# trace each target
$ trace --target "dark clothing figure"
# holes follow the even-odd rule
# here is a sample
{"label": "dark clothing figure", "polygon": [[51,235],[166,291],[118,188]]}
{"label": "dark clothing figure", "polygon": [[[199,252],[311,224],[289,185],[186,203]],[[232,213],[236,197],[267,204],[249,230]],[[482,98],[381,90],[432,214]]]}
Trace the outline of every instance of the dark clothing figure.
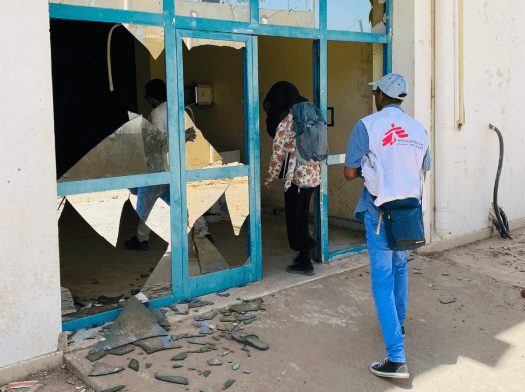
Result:
{"label": "dark clothing figure", "polygon": [[[316,241],[310,237],[308,226],[310,200],[315,188],[300,188],[293,183],[285,193],[285,209],[287,232],[290,248],[296,251],[303,252],[307,252],[315,247]],[[309,256],[307,262],[310,262]]]}
{"label": "dark clothing figure", "polygon": [[267,94],[263,103],[263,107],[267,114],[266,123],[268,133],[273,140],[276,130],[279,124],[289,113],[294,104],[302,102],[307,102],[308,100],[300,95],[296,87],[291,83],[284,81],[280,81],[273,85]]}

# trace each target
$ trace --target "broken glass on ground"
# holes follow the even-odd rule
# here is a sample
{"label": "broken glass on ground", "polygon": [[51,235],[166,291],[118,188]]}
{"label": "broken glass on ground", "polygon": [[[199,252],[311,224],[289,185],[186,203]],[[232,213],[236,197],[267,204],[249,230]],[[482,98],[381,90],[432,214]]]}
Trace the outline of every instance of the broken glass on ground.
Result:
{"label": "broken glass on ground", "polygon": [[106,332],[104,341],[100,341],[89,353],[96,353],[103,350],[108,350],[129,344],[139,340],[159,336],[168,336],[167,332],[157,324],[157,320],[151,314],[135,297],[131,297],[126,303],[121,313],[113,323],[110,329]]}
{"label": "broken glass on ground", "polygon": [[128,369],[129,368],[137,372],[138,372],[139,368],[139,362],[135,359],[131,359],[131,360],[128,365]]}
{"label": "broken glass on ground", "polygon": [[159,351],[171,349],[181,348],[182,346],[174,341],[168,336],[162,336],[160,337],[156,337],[144,339],[134,342],[133,344],[142,348],[148,355]]}
{"label": "broken glass on ground", "polygon": [[183,377],[178,376],[160,375],[155,374],[154,377],[155,379],[167,382],[179,384],[184,385],[189,385],[189,383],[187,379]]}
{"label": "broken glass on ground", "polygon": [[109,354],[121,356],[129,353],[135,350],[135,347],[128,345],[120,347],[113,349],[107,350],[108,355]]}
{"label": "broken glass on ground", "polygon": [[99,376],[111,374],[119,372],[125,369],[121,367],[119,367],[111,366],[101,362],[96,362],[93,367],[91,373],[87,375],[90,376]]}
{"label": "broken glass on ground", "polygon": [[248,302],[248,301],[243,302],[243,303],[230,306],[229,309],[230,310],[234,312],[240,313],[252,311],[258,311],[261,307],[263,301],[260,297],[256,299]]}

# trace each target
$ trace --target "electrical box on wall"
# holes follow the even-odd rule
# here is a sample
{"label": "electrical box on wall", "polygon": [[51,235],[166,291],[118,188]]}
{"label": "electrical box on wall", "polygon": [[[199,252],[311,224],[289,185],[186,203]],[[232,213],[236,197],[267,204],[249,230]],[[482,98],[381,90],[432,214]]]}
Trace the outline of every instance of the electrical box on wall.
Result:
{"label": "electrical box on wall", "polygon": [[196,103],[197,105],[201,106],[212,105],[213,103],[213,88],[211,85],[207,84],[200,84],[195,87]]}

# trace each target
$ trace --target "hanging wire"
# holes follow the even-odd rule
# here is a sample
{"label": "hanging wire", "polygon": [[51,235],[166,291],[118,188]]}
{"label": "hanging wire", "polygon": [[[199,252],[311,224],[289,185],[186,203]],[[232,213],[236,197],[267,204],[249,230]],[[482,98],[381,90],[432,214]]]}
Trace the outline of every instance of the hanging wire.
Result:
{"label": "hanging wire", "polygon": [[109,34],[108,33],[107,48],[107,61],[108,71],[109,87],[111,92],[115,91],[114,90],[111,65],[111,58],[110,51],[112,34],[115,28],[116,28],[122,24],[118,23],[111,27]]}
{"label": "hanging wire", "polygon": [[508,222],[507,217],[503,210],[498,205],[497,200],[498,194],[499,184],[502,168],[504,152],[504,144],[502,135],[498,128],[490,124],[489,127],[495,131],[498,136],[500,149],[499,150],[499,160],[497,173],[495,182],[493,200],[493,205],[496,217],[496,219],[492,219],[493,223],[500,234],[502,238],[512,240],[512,237],[510,235],[510,231]]}

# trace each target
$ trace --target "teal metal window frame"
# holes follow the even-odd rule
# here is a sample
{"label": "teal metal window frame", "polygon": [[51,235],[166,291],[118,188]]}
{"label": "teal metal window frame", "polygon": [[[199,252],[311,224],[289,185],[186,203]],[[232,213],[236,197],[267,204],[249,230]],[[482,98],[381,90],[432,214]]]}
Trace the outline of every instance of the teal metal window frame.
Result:
{"label": "teal metal window frame", "polygon": [[[164,27],[168,113],[175,111],[179,113],[183,104],[179,87],[183,83],[177,69],[182,61],[176,38],[179,30],[234,34],[237,40],[240,35],[246,35],[252,42],[252,49],[248,56],[247,72],[252,72],[250,91],[250,106],[247,114],[248,120],[255,128],[249,142],[254,147],[249,150],[249,162],[259,162],[259,124],[257,67],[258,63],[257,36],[271,36],[314,39],[314,100],[326,117],[327,103],[327,41],[341,41],[384,44],[384,74],[392,71],[392,28],[393,0],[387,0],[387,34],[327,30],[327,0],[319,0],[319,28],[307,28],[259,24],[259,0],[250,0],[250,22],[241,22],[183,17],[175,14],[175,0],[164,0],[164,13],[155,13],[55,4],[49,4],[50,18],[111,23],[126,23]],[[185,149],[182,132],[176,137],[173,131],[168,141],[170,152],[170,172],[156,173],[61,183],[57,183],[57,194],[61,196],[162,184],[171,184],[171,205],[170,212],[172,244],[183,244],[187,242],[184,238],[186,218],[182,212],[185,208],[185,191],[180,190],[183,183],[207,179],[215,179],[248,174],[249,178],[255,178],[255,197],[250,202],[250,229],[256,237],[260,239],[260,168],[253,164],[246,167],[226,168],[186,171],[179,158]],[[315,235],[318,241],[317,256],[323,262],[345,254],[364,250],[360,247],[333,253],[328,253],[328,219],[327,166],[341,161],[337,153],[329,157],[327,164],[322,166],[322,182],[314,197],[314,210]],[[196,287],[185,287],[181,269],[172,268],[172,295],[152,301],[152,309],[165,306],[199,292]],[[73,330],[115,319],[121,310],[114,310],[63,323],[63,330]],[[181,129],[179,114],[168,117],[168,130]],[[209,280],[219,277],[220,273],[200,278],[199,284],[209,284],[218,291],[220,286]],[[251,271],[248,280],[262,279],[262,270],[258,265],[255,272]],[[251,252],[256,252],[260,256],[260,244],[252,245]],[[172,246],[172,266],[176,263],[178,251],[174,252]]]}

